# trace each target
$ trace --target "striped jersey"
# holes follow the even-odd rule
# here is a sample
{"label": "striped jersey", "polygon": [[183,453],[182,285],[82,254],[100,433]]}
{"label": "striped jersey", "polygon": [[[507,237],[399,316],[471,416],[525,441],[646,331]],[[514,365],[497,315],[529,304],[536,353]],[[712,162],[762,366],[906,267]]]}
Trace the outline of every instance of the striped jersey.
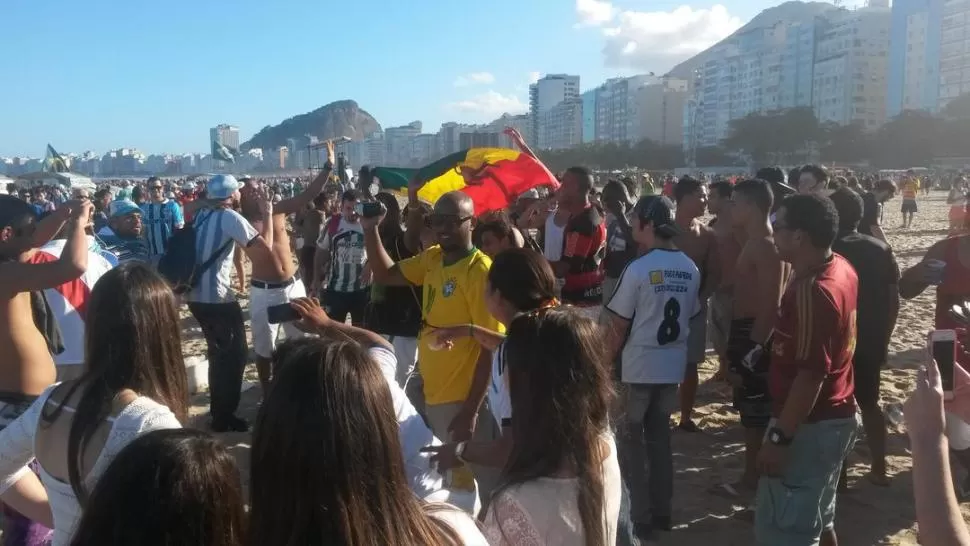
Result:
{"label": "striped jersey", "polygon": [[359,222],[353,223],[341,219],[337,228],[332,232],[325,226],[316,245],[322,250],[330,252],[330,273],[328,279],[328,290],[345,293],[361,291],[367,289],[369,285],[363,282],[363,272],[367,259],[364,243],[363,229]]}
{"label": "striped jersey", "polygon": [[199,303],[227,303],[235,301],[235,295],[231,287],[231,274],[233,267],[233,242],[245,248],[259,235],[255,228],[238,213],[229,209],[204,209],[197,213],[193,222],[196,236],[196,263],[200,265],[221,250],[221,256],[201,275],[197,284],[188,294],[187,301]]}
{"label": "striped jersey", "polygon": [[101,242],[103,250],[115,256],[115,261],[116,265],[130,261],[138,261],[150,263],[151,259],[146,241],[143,237],[124,238],[117,235],[109,226],[106,226],[96,233]]}
{"label": "striped jersey", "polygon": [[167,248],[167,244],[175,230],[181,228],[184,223],[182,210],[179,204],[172,200],[167,199],[161,203],[144,203],[140,205],[142,212],[142,220],[145,232],[145,236],[151,257],[163,256]]}
{"label": "striped jersey", "polygon": [[[61,331],[64,348],[63,352],[54,356],[55,365],[79,365],[84,363],[84,341],[87,306],[91,291],[97,281],[114,266],[92,246],[93,238],[89,237],[88,265],[84,273],[79,277],[54,288],[45,289],[45,295]],[[36,264],[53,262],[59,259],[66,245],[67,240],[53,240],[43,246],[31,257],[30,262]]]}

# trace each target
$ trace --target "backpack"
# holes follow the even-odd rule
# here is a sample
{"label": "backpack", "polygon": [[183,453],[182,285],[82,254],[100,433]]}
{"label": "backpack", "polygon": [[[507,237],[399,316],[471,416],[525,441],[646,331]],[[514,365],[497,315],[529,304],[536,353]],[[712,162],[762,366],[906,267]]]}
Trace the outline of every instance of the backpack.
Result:
{"label": "backpack", "polygon": [[213,212],[204,217],[197,227],[194,222],[176,231],[169,240],[165,253],[160,259],[158,266],[158,271],[168,282],[176,294],[183,294],[189,291],[197,285],[203,273],[212,267],[218,259],[222,257],[233,242],[232,238],[201,264],[197,264],[196,257],[196,232],[217,212]]}

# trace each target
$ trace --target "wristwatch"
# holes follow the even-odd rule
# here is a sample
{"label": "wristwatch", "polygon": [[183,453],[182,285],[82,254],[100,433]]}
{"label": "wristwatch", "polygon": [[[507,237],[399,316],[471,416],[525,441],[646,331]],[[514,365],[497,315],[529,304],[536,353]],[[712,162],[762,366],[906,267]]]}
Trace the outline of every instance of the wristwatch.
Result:
{"label": "wristwatch", "polygon": [[786,436],[784,432],[778,427],[771,427],[767,433],[767,438],[770,443],[777,446],[788,446],[792,444],[793,439]]}
{"label": "wristwatch", "polygon": [[462,441],[457,444],[455,448],[455,455],[457,459],[463,463],[467,462],[463,457],[464,452],[468,441]]}

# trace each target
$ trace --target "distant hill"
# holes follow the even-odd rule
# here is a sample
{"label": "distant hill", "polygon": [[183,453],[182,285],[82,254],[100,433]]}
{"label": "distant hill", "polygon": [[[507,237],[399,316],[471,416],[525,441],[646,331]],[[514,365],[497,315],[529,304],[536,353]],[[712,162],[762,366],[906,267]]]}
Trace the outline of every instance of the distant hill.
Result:
{"label": "distant hill", "polygon": [[355,140],[361,140],[372,133],[382,129],[374,117],[364,110],[354,100],[343,100],[331,103],[311,112],[292,117],[274,126],[266,126],[241,146],[244,151],[255,148],[271,149],[287,145],[287,139],[306,140],[307,135],[313,135],[322,140],[343,136],[347,136]]}
{"label": "distant hill", "polygon": [[809,22],[815,17],[829,11],[838,9],[832,4],[824,2],[813,2],[789,1],[777,6],[766,9],[759,14],[733,34],[715,45],[676,66],[667,73],[671,76],[678,78],[689,79],[695,70],[703,66],[707,61],[713,49],[737,36],[752,29],[769,27],[780,21],[793,22]]}

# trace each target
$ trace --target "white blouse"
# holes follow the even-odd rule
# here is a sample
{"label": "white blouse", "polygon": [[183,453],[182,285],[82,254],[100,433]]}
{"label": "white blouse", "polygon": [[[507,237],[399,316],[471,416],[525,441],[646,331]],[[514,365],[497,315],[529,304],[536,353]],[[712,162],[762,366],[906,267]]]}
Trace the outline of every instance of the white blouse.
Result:
{"label": "white blouse", "polygon": [[[554,478],[544,477],[505,489],[492,499],[485,520],[485,536],[491,546],[538,546],[549,544],[564,546],[582,546],[586,544],[578,503],[579,484],[577,478]],[[603,522],[607,544],[615,544],[621,492],[621,478],[615,442],[611,434],[605,437],[611,453],[603,462],[604,504]]]}
{"label": "white blouse", "polygon": [[[168,408],[146,397],[138,397],[124,408],[116,417],[110,418],[111,428],[104,446],[90,471],[82,480],[87,491],[92,491],[98,480],[121,450],[138,436],[155,430],[181,428],[181,424]],[[30,471],[26,466],[34,457],[36,435],[42,411],[57,384],[48,388],[30,407],[26,412],[0,432],[0,495]],[[48,474],[41,465],[39,472],[41,480],[47,491],[54,521],[54,534],[52,546],[67,546],[81,515],[81,509],[70,485]]]}

